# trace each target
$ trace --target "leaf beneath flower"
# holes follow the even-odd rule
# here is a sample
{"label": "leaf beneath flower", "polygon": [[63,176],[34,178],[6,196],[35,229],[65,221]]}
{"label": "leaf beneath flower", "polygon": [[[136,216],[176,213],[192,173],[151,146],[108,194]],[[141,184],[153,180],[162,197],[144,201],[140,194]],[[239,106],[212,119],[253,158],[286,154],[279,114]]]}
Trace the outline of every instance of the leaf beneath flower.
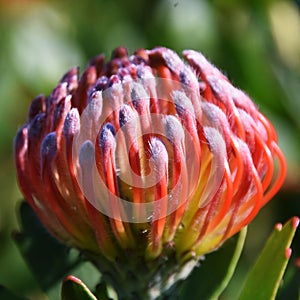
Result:
{"label": "leaf beneath flower", "polygon": [[97,300],[97,299],[84,283],[79,279],[74,276],[68,276],[64,281],[62,286],[61,299],[64,300]]}
{"label": "leaf beneath flower", "polygon": [[275,297],[291,254],[290,246],[298,225],[299,223],[299,218],[294,217],[283,226],[280,224],[276,225],[275,229],[269,238],[264,248],[260,254],[254,265],[247,275],[239,300],[250,300],[254,299],[258,300],[275,299]]}

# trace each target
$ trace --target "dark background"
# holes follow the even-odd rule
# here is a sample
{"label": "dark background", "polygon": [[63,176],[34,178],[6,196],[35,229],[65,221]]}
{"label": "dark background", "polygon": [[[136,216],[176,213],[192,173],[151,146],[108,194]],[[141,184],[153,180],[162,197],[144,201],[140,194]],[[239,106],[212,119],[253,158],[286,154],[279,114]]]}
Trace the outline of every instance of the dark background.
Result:
{"label": "dark background", "polygon": [[[286,221],[292,216],[300,214],[300,18],[298,1],[254,0],[250,1],[242,0],[163,0],[141,1],[136,0],[116,1],[93,0],[79,1],[64,0],[60,1],[0,0],[0,197],[0,283],[35,300],[46,299],[39,291],[34,281],[11,239],[11,231],[18,228],[16,209],[21,197],[15,178],[15,170],[13,160],[13,138],[18,127],[25,122],[28,107],[32,99],[38,94],[43,93],[48,95],[66,70],[78,64],[83,70],[91,56],[104,52],[109,59],[112,50],[119,45],[125,45],[131,53],[138,48],[151,48],[158,45],[169,47],[179,52],[189,48],[203,52],[209,59],[226,73],[235,85],[246,91],[258,105],[261,111],[271,119],[278,132],[280,145],[285,153],[288,164],[288,175],[284,186],[281,191],[260,213],[250,227],[246,247],[237,273],[223,299],[235,299],[243,275],[261,248],[266,238],[276,223]],[[290,288],[291,293],[288,299],[293,299],[300,284],[297,280]],[[294,255],[300,257],[299,233],[294,242]]]}

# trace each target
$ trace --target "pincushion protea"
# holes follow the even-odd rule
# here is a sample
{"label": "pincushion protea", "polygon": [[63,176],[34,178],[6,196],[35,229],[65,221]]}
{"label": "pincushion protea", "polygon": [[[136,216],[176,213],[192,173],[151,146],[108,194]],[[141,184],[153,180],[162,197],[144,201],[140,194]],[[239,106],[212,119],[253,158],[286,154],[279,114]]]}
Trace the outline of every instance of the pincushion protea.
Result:
{"label": "pincushion protea", "polygon": [[[94,263],[116,289],[121,299],[133,299],[133,294],[139,299],[153,299],[171,287],[177,280],[185,278],[201,256],[218,248],[223,242],[249,223],[263,206],[273,197],[283,183],[286,170],[284,157],[278,146],[275,130],[268,120],[261,114],[246,94],[231,85],[230,81],[200,53],[191,50],[183,51],[187,64],[174,51],[164,48],[137,51],[129,57],[125,48],[120,47],[113,52],[112,59],[106,64],[102,55],[95,57],[79,79],[77,67],[67,72],[49,97],[39,96],[33,100],[29,111],[27,123],[19,130],[15,140],[15,158],[19,184],[25,197],[48,230],[61,241],[84,252]],[[275,158],[279,161],[275,169]]]}

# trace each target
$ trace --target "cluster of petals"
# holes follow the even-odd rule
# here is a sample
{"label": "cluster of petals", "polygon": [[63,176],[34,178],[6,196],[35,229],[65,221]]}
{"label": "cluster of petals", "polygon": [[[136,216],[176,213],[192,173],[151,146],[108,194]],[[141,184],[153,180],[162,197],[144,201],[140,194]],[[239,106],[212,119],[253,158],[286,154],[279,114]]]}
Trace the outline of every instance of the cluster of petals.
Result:
{"label": "cluster of petals", "polygon": [[103,55],[95,56],[80,78],[76,67],[65,74],[50,96],[38,96],[31,104],[26,124],[20,128],[15,140],[15,158],[19,184],[26,199],[49,231],[56,237],[67,244],[112,260],[121,255],[125,249],[135,249],[147,257],[158,257],[168,245],[175,251],[177,258],[194,256],[199,257],[218,248],[223,242],[247,225],[276,193],[282,184],[286,173],[285,159],[278,146],[276,133],[272,125],[244,92],[234,87],[228,79],[199,52],[188,50],[183,52],[184,60],[170,49],[160,47],[149,50],[139,49],[130,57],[125,48],[120,47],[115,50],[110,61],[106,63]]}

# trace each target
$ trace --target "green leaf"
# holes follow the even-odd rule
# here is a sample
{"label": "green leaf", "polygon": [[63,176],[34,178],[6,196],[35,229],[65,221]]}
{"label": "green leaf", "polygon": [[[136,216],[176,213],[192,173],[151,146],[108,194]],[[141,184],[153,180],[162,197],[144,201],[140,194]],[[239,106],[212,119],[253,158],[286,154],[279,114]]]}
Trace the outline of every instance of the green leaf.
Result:
{"label": "green leaf", "polygon": [[62,300],[97,300],[97,299],[84,283],[79,279],[74,276],[68,276],[64,281],[62,286],[61,297]]}
{"label": "green leaf", "polygon": [[67,276],[72,275],[84,281],[91,290],[94,290],[95,286],[99,283],[101,276],[99,272],[90,262],[82,260],[82,261],[71,270],[65,274],[59,280],[54,286],[47,290],[47,294],[50,300],[51,299],[57,299],[61,291],[61,280]]}
{"label": "green leaf", "polygon": [[66,273],[80,263],[81,259],[77,250],[71,249],[65,246],[60,243],[50,235],[41,223],[33,211],[27,203],[23,202],[20,207],[21,231],[13,234],[14,239],[22,255],[42,289],[46,291],[56,283],[65,277]]}
{"label": "green leaf", "polygon": [[180,299],[201,299],[210,300],[217,299],[226,287],[228,284],[233,274],[243,248],[247,230],[245,227],[240,233],[229,240],[217,251],[206,256],[204,261],[201,264],[199,268],[195,269],[191,275],[186,281],[183,286]]}
{"label": "green leaf", "polygon": [[290,220],[282,227],[282,225],[278,224],[268,240],[264,248],[260,254],[253,267],[248,274],[239,299],[242,300],[248,300],[257,299],[255,300],[275,299],[280,283],[291,254],[291,249],[289,248],[299,223],[299,219],[295,217]]}
{"label": "green leaf", "polygon": [[27,298],[21,297],[16,295],[9,290],[5,287],[0,285],[0,299],[3,300],[27,300]]}

